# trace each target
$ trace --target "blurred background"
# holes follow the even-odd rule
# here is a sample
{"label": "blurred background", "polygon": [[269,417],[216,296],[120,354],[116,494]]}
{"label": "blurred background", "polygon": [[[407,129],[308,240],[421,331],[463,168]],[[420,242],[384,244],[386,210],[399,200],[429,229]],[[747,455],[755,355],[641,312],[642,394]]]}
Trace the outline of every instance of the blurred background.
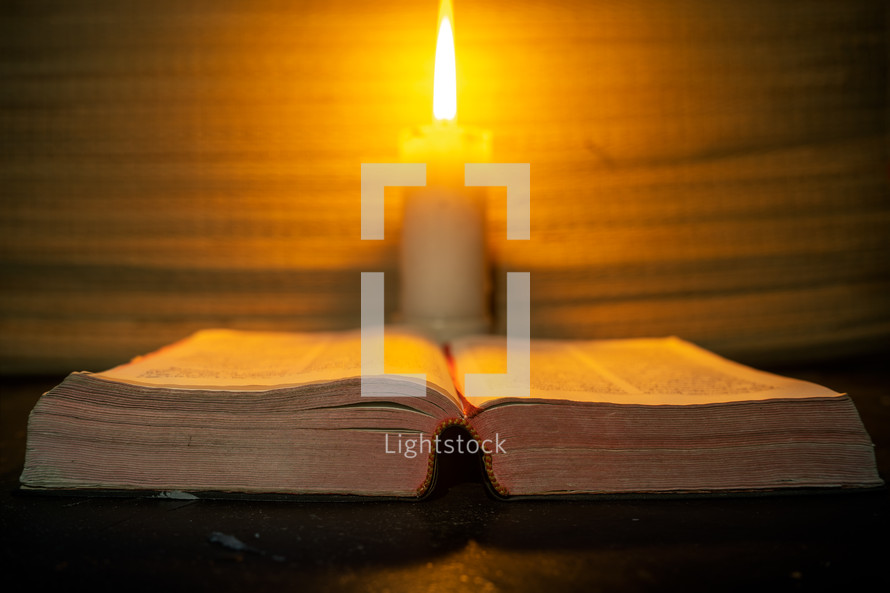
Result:
{"label": "blurred background", "polygon": [[[3,373],[99,371],[209,326],[310,331],[358,327],[360,271],[386,271],[388,311],[397,309],[399,196],[387,190],[385,242],[360,241],[360,164],[396,161],[401,129],[430,122],[437,0],[320,1],[278,0],[3,0],[0,9],[0,364]],[[494,265],[496,326],[503,332],[506,271],[531,271],[533,337],[592,338],[678,335],[729,356],[757,364],[857,356],[886,346],[890,331],[890,194],[888,190],[888,13],[884,0],[633,0],[611,1],[455,0],[459,122],[492,130],[495,161],[532,164],[532,241],[504,241],[505,190],[492,190],[488,231]]]}

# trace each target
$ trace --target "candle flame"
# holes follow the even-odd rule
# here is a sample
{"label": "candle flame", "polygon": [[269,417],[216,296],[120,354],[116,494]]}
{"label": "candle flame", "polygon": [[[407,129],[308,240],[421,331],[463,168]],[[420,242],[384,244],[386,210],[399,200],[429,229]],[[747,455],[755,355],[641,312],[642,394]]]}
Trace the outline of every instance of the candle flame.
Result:
{"label": "candle flame", "polygon": [[440,6],[439,24],[435,62],[433,112],[435,119],[440,120],[454,120],[456,116],[457,105],[456,90],[456,77],[455,54],[452,23],[453,19],[450,0],[443,0]]}

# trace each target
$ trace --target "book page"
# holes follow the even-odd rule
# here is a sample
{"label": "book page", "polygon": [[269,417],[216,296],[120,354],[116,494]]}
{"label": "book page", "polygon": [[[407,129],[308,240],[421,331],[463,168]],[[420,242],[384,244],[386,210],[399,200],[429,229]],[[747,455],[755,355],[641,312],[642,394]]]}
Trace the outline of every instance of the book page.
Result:
{"label": "book page", "polygon": [[[833,397],[840,394],[821,386],[756,370],[730,361],[678,338],[583,341],[553,340],[533,340],[531,344],[531,398],[646,405],[684,405],[787,398]],[[458,388],[463,392],[464,373],[506,373],[505,339],[501,337],[480,336],[457,340],[451,346]],[[507,400],[503,398],[470,397],[469,402],[478,407]],[[512,398],[508,401],[520,403],[529,399]]]}
{"label": "book page", "polygon": [[[361,344],[360,331],[312,333],[253,332],[217,329],[201,331],[181,341],[117,367],[94,375],[110,380],[157,387],[226,390],[263,390],[272,388],[329,382],[361,376]],[[386,328],[385,333],[384,355],[386,373],[426,373],[428,382],[458,403],[445,358],[438,345],[418,335],[402,330]]]}

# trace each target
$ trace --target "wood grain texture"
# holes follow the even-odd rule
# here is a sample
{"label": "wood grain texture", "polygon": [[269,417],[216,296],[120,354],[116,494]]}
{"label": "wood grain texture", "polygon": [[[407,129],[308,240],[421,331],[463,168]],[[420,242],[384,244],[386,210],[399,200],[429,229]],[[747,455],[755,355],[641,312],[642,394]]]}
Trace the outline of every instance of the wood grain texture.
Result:
{"label": "wood grain texture", "polygon": [[[138,2],[36,0],[4,2],[0,19],[0,355],[2,372],[100,370],[207,326],[300,330],[356,327],[359,322],[359,273],[386,271],[389,310],[396,310],[399,195],[387,190],[385,242],[359,240],[360,163],[396,161],[399,130],[430,120],[436,1],[387,0],[372,3],[259,0],[166,0]],[[532,271],[532,331],[535,336],[594,338],[675,334],[747,361],[776,361],[858,353],[890,339],[890,200],[888,194],[887,10],[882,0],[686,1],[457,1],[455,10],[460,122],[493,130],[496,161],[532,164],[532,241],[506,242],[504,190],[490,192],[489,242],[494,257],[496,325],[503,331],[505,271]]]}

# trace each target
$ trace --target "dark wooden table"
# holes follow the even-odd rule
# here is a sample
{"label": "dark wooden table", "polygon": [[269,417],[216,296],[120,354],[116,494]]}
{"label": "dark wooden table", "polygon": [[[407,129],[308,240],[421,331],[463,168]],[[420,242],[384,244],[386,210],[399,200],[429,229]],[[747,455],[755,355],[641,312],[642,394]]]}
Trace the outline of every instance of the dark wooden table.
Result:
{"label": "dark wooden table", "polygon": [[[359,503],[207,501],[81,498],[24,495],[16,491],[23,457],[27,413],[41,392],[58,382],[58,377],[5,379],[2,388],[2,562],[5,581],[68,586],[79,583],[98,589],[254,591],[275,589],[369,591],[503,591],[519,590],[638,591],[661,590],[707,591],[802,590],[885,590],[888,583],[890,493],[887,488],[863,493],[693,499],[500,502],[487,498],[471,458],[446,457],[442,487],[432,499],[419,503],[367,502]],[[886,355],[827,365],[770,369],[850,392],[877,447],[879,470],[886,481],[890,475],[890,395]]]}

